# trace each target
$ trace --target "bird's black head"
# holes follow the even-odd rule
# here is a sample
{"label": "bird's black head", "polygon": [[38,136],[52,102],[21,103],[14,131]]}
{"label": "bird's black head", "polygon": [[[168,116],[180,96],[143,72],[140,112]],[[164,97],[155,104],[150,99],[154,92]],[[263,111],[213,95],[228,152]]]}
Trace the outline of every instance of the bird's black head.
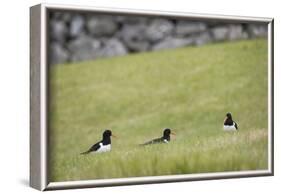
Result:
{"label": "bird's black head", "polygon": [[167,128],[165,130],[164,128],[163,134],[163,138],[167,140],[167,141],[171,141],[170,140],[171,129]]}
{"label": "bird's black head", "polygon": [[111,130],[107,129],[103,132],[103,136],[104,140],[106,138],[108,138],[112,136],[112,134]]}
{"label": "bird's black head", "polygon": [[232,116],[230,112],[229,111],[226,115],[227,118],[232,119]]}
{"label": "bird's black head", "polygon": [[107,129],[103,132],[103,137],[102,141],[104,145],[112,144],[111,143],[111,138],[109,138],[113,135],[112,134],[111,130]]}
{"label": "bird's black head", "polygon": [[169,136],[171,133],[171,129],[167,128],[165,130],[164,128],[163,135],[164,136]]}

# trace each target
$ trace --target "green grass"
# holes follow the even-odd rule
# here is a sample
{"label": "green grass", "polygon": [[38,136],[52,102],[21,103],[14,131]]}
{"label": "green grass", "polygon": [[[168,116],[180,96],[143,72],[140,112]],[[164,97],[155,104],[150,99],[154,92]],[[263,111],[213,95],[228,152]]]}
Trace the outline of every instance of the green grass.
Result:
{"label": "green grass", "polygon": [[[49,168],[51,181],[61,181],[93,179],[182,174],[263,169],[267,169],[267,143],[267,40],[259,39],[208,45],[201,47],[184,48],[131,55],[68,65],[54,66],[50,68],[50,87],[51,97],[49,111]],[[82,156],[78,154],[89,148],[92,144],[101,139],[101,134],[105,128],[109,128],[119,137],[113,140],[112,152]],[[165,127],[173,128],[178,135],[172,139],[170,143],[139,148],[138,144],[159,136]],[[236,134],[222,131],[222,123],[227,111],[232,112],[234,119],[239,123],[240,129]]]}

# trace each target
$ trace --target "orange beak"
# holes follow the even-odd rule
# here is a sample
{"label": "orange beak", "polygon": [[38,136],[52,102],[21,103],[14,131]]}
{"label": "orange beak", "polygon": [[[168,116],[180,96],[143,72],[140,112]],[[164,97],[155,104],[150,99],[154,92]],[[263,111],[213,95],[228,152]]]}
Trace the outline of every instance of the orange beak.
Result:
{"label": "orange beak", "polygon": [[112,137],[116,138],[118,137],[112,134],[111,135]]}

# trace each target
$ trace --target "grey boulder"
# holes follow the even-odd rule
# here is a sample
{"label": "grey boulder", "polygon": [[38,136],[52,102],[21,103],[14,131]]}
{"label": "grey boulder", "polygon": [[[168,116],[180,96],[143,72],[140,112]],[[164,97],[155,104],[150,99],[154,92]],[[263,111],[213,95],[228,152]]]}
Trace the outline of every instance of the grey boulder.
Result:
{"label": "grey boulder", "polygon": [[194,37],[194,43],[196,46],[200,46],[208,43],[212,41],[212,40],[211,36],[209,32],[203,32],[201,33],[200,33]]}
{"label": "grey boulder", "polygon": [[100,51],[100,55],[103,57],[108,57],[119,56],[126,55],[128,52],[126,48],[123,44],[122,42],[115,38],[111,38],[113,39],[104,40],[104,46]]}
{"label": "grey boulder", "polygon": [[207,27],[205,23],[199,22],[182,21],[178,21],[176,25],[176,27],[175,31],[178,36],[187,36],[193,34],[202,32],[207,30]]}
{"label": "grey boulder", "polygon": [[138,24],[133,25],[129,24],[131,25],[126,24],[128,25],[123,26],[122,30],[118,33],[117,37],[119,37],[130,51],[135,52],[144,51],[148,50],[150,45],[148,41],[145,36],[146,25],[142,24],[138,25]]}
{"label": "grey boulder", "polygon": [[76,37],[81,34],[84,30],[85,21],[83,17],[79,15],[77,15],[73,17],[70,23],[70,27],[69,32],[71,37]]}
{"label": "grey boulder", "polygon": [[192,38],[179,38],[171,37],[167,37],[167,38],[160,42],[154,45],[153,44],[152,50],[156,50],[169,49],[175,48],[182,47],[190,45],[192,45],[194,42]]}
{"label": "grey boulder", "polygon": [[73,62],[79,61],[90,60],[98,58],[100,56],[101,42],[98,40],[85,35],[83,35],[72,41],[68,44],[68,48],[70,52],[70,60]]}
{"label": "grey boulder", "polygon": [[268,29],[267,30],[267,25],[255,24],[249,24],[248,29],[249,36],[252,38],[259,37],[267,37]]}
{"label": "grey boulder", "polygon": [[50,44],[49,51],[49,60],[51,61],[49,61],[51,65],[58,64],[62,64],[67,62],[69,58],[69,52],[58,43],[54,42]]}
{"label": "grey boulder", "polygon": [[235,40],[247,38],[245,36],[245,33],[243,31],[242,25],[230,25],[229,28],[228,39],[231,40]]}
{"label": "grey boulder", "polygon": [[65,23],[66,22],[54,20],[50,22],[50,36],[53,41],[56,41],[60,43],[64,43],[66,39],[68,31],[67,27]]}
{"label": "grey boulder", "polygon": [[166,19],[155,19],[151,21],[147,28],[145,32],[145,35],[148,40],[152,42],[156,42],[160,40],[161,40],[172,33],[174,26],[172,22]]}
{"label": "grey boulder", "polygon": [[223,26],[219,26],[221,27],[216,27],[211,30],[212,35],[214,40],[217,41],[222,41],[227,40],[229,31],[227,27]]}
{"label": "grey boulder", "polygon": [[145,24],[150,20],[146,17],[138,16],[116,16],[115,19],[115,21],[123,25],[126,24],[132,25],[135,24]]}
{"label": "grey boulder", "polygon": [[93,37],[98,36],[110,36],[114,34],[117,31],[118,27],[117,23],[115,22],[113,17],[111,16],[97,16],[93,15],[95,16],[90,17],[87,22],[87,28],[89,32]]}

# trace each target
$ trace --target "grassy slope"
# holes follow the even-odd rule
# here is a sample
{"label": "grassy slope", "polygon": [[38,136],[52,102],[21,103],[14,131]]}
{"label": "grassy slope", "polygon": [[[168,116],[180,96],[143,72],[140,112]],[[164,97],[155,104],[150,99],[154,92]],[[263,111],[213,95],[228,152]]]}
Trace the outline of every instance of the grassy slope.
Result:
{"label": "grassy slope", "polygon": [[[158,175],[205,172],[261,169],[267,168],[267,45],[265,40],[250,40],[237,42],[216,44],[195,48],[183,48],[94,61],[77,64],[51,67],[51,90],[52,96],[50,108],[50,162],[51,180],[56,181]],[[105,128],[110,128],[119,138],[113,140],[113,152],[96,155],[80,156],[79,154],[101,138],[101,134]],[[142,148],[136,145],[161,135],[164,127],[175,128],[177,135],[169,145],[158,145]],[[238,121],[241,130],[237,133],[229,133],[222,131],[222,122],[227,111],[233,112],[234,119]]]}

